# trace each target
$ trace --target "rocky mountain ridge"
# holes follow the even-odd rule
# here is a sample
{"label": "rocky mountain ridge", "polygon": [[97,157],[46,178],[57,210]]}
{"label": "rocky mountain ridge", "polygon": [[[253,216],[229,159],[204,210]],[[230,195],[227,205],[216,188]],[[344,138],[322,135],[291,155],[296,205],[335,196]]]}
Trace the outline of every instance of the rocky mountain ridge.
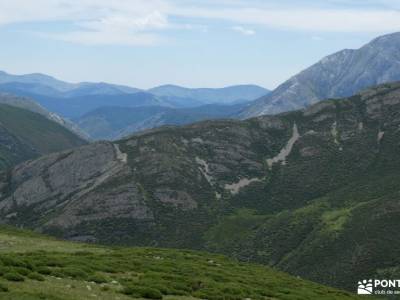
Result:
{"label": "rocky mountain ridge", "polygon": [[304,108],[321,100],[331,98],[335,98],[348,97],[366,88],[381,84],[400,80],[400,33],[394,33],[379,37],[357,50],[346,49],[326,57],[317,63],[289,79],[269,94],[259,99],[251,106],[243,111],[240,115],[241,118],[245,118],[268,114],[272,114]]}
{"label": "rocky mountain ridge", "polygon": [[309,279],[349,289],[362,276],[374,277],[397,272],[400,262],[397,257],[399,224],[398,187],[400,159],[398,148],[400,137],[400,83],[378,86],[346,99],[323,101],[307,109],[274,116],[263,116],[243,121],[226,120],[202,122],[182,127],[165,127],[140,133],[115,142],[100,142],[22,163],[12,170],[2,174],[0,193],[0,219],[9,224],[26,227],[69,239],[105,243],[189,248],[210,250],[225,253],[243,260],[261,262]]}

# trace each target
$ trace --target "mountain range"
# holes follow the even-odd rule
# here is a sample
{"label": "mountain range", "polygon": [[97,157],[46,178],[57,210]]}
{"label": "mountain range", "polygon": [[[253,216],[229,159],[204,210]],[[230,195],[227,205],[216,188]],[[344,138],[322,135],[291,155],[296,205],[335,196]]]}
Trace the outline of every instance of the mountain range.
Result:
{"label": "mountain range", "polygon": [[395,278],[399,273],[399,228],[398,182],[400,178],[400,158],[398,148],[400,140],[400,82],[374,87],[348,98],[322,101],[305,110],[300,110],[273,116],[263,116],[244,121],[226,120],[206,121],[182,127],[164,127],[144,132],[113,142],[98,142],[25,162],[0,176],[0,218],[2,222],[77,241],[87,241],[108,244],[199,249],[224,253],[241,260],[263,263],[306,279],[351,290],[360,278]]}
{"label": "mountain range", "polygon": [[5,92],[20,96],[30,97],[47,109],[60,115],[66,118],[77,118],[98,108],[111,106],[126,107],[159,106],[177,108],[194,107],[209,104],[235,104],[241,102],[246,102],[260,97],[270,92],[263,88],[252,85],[247,85],[235,86],[218,89],[190,89],[171,85],[158,87],[148,90],[143,90],[126,86],[116,85],[104,83],[83,83],[73,84],[61,81],[49,76],[41,74],[11,75],[4,72],[0,72],[0,92]]}
{"label": "mountain range", "polygon": [[326,57],[317,63],[294,76],[282,84],[270,93],[254,102],[254,104],[244,110],[240,115],[241,118],[247,118],[267,114],[273,114],[303,108],[315,103],[323,99],[347,97],[352,95],[363,89],[384,83],[398,81],[400,80],[400,33],[394,33],[379,37],[357,50],[346,49]]}
{"label": "mountain range", "polygon": [[[255,85],[241,85],[218,89],[203,88],[199,89],[192,89],[171,85],[165,85],[145,90],[125,86],[102,83],[68,83],[43,74],[11,75],[0,71],[0,91],[31,98],[48,110],[60,116],[70,129],[79,132],[78,127],[70,121],[77,122],[91,139],[115,139],[141,130],[164,125],[178,125],[219,118],[229,118],[242,119],[267,114],[274,114],[306,107],[324,99],[345,97],[353,95],[361,90],[378,84],[400,80],[400,32],[379,37],[357,50],[346,49],[326,57],[314,65],[294,76],[271,92]],[[243,105],[237,112],[238,105]],[[126,112],[120,108],[127,108]],[[197,112],[192,108],[199,108]]]}
{"label": "mountain range", "polygon": [[94,110],[73,121],[94,140],[113,140],[133,134],[137,132],[166,125],[183,125],[205,120],[234,118],[250,103],[242,103],[229,105],[212,104],[191,108],[176,108],[156,106],[147,106],[131,108],[129,107],[102,107]]}
{"label": "mountain range", "polygon": [[192,102],[197,100],[199,104],[232,104],[249,101],[265,95],[269,93],[269,91],[256,85],[239,85],[222,88],[200,88],[194,89],[186,88],[174,85],[166,85],[153,88],[148,90],[151,94],[168,99],[175,102]]}

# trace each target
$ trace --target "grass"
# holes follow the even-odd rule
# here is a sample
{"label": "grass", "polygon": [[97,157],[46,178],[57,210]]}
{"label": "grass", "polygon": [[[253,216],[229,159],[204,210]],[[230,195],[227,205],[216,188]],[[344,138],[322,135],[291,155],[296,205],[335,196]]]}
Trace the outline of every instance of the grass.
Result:
{"label": "grass", "polygon": [[0,228],[0,241],[2,246],[0,253],[0,299],[24,300],[49,299],[59,300],[80,299],[172,299],[208,299],[212,300],[239,299],[343,299],[357,299],[354,295],[293,277],[263,266],[241,263],[223,256],[183,250],[144,248],[108,248],[61,241],[24,231],[18,231],[8,228]]}

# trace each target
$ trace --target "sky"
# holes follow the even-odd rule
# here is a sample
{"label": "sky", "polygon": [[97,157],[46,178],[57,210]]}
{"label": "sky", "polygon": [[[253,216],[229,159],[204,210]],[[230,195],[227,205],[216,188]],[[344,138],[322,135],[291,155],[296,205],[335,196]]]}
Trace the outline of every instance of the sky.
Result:
{"label": "sky", "polygon": [[91,81],[116,83],[142,88],[148,88],[164,84],[175,84],[191,87],[219,87],[240,84],[256,84],[272,89],[290,77],[328,55],[345,48],[358,48],[379,35],[400,31],[400,0],[192,0],[0,0],[0,70],[14,74],[43,73],[71,82]]}

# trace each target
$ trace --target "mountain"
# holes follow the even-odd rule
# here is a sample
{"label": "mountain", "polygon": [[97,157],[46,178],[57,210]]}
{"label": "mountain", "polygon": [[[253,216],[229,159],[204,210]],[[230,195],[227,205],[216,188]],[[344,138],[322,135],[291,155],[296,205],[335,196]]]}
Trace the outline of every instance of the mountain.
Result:
{"label": "mountain", "polygon": [[0,71],[0,84],[16,83],[41,86],[46,87],[53,90],[53,91],[64,92],[71,90],[77,87],[77,85],[61,81],[47,75],[36,73],[32,74],[20,75],[15,75],[9,74],[3,71]]}
{"label": "mountain", "polygon": [[173,108],[191,108],[205,105],[206,104],[231,104],[244,102],[248,102],[268,93],[268,90],[254,85],[241,85],[218,89],[190,89],[171,85],[154,88],[147,91],[127,86],[104,83],[92,83],[88,82],[78,83],[68,83],[43,74],[13,75],[0,71],[0,92],[12,94],[33,99],[38,103],[48,110],[58,114],[64,118],[71,119],[78,118],[94,110],[104,107],[125,107],[130,108],[135,107],[158,106]]}
{"label": "mountain", "polygon": [[[41,114],[32,112],[28,110],[5,104],[0,104],[0,171],[12,166],[23,161],[39,157],[39,156],[79,146],[86,144],[86,141],[76,135],[59,124],[50,120]],[[6,98],[0,95],[0,103]]]}
{"label": "mountain", "polygon": [[298,276],[329,285],[353,290],[355,282],[363,278],[397,278],[400,264],[398,253],[400,246],[400,211],[398,199],[398,183],[400,179],[400,130],[400,83],[377,86],[349,98],[323,101],[306,109],[274,116],[264,116],[244,121],[227,120],[207,121],[182,127],[165,127],[148,131],[114,142],[99,142],[25,162],[0,177],[0,220],[6,223],[33,229],[67,239],[111,244],[199,249],[224,253],[241,260],[266,264]]}
{"label": "mountain", "polygon": [[53,111],[69,119],[76,119],[94,110],[104,107],[114,107],[114,106],[130,108],[134,107],[151,106],[162,106],[169,107],[169,104],[151,94],[143,92],[132,94],[108,95],[91,95],[68,98],[64,99],[56,98],[40,97],[36,96],[35,99],[39,99],[38,102],[51,111]]}
{"label": "mountain", "polygon": [[2,245],[0,252],[0,297],[5,300],[26,299],[34,300],[47,299],[61,300],[82,299],[117,299],[121,300],[136,299],[208,299],[212,300],[231,299],[294,299],[319,299],[323,300],[346,299],[361,299],[352,294],[296,278],[269,268],[257,265],[241,263],[223,256],[194,251],[145,248],[110,248],[78,243],[65,242],[29,232],[6,227],[1,227],[0,234]]}
{"label": "mountain", "polygon": [[251,101],[256,99],[269,93],[269,90],[263,88],[255,85],[240,85],[221,88],[200,88],[194,89],[186,88],[174,85],[164,85],[147,90],[151,93],[157,96],[166,98],[170,101],[181,102],[186,102],[197,101],[202,104],[228,104]]}
{"label": "mountain", "polygon": [[240,114],[241,118],[245,118],[268,114],[273,114],[302,108],[306,107],[323,99],[346,97],[352,95],[361,90],[378,84],[397,81],[400,80],[400,33],[395,33],[379,37],[368,44],[357,50],[351,50],[347,49],[326,57],[314,65],[291,78],[265,97],[260,98],[253,105],[246,109]]}
{"label": "mountain", "polygon": [[174,108],[157,106],[129,108],[127,107],[102,107],[90,112],[75,120],[76,124],[94,140],[114,140],[136,132],[165,125],[184,125],[204,120],[224,118],[229,118],[235,116],[248,104],[223,105],[213,104],[200,106],[195,108],[182,108],[178,109]]}
{"label": "mountain", "polygon": [[86,140],[90,137],[85,133],[75,124],[67,119],[65,119],[54,113],[47,110],[43,107],[29,98],[16,96],[9,94],[0,93],[0,103],[10,105],[16,107],[22,108],[41,115],[52,121],[57,123],[61,125],[80,137]]}
{"label": "mountain", "polygon": [[65,93],[62,97],[77,97],[97,95],[112,95],[129,94],[133,94],[138,93],[143,91],[139,89],[126,86],[110,84],[106,83],[80,83],[77,87]]}
{"label": "mountain", "polygon": [[58,114],[65,118],[72,119],[80,116],[92,110],[105,106],[122,106],[133,107],[138,106],[161,105],[170,106],[170,103],[165,103],[160,99],[149,93],[142,92],[128,93],[108,85],[102,85],[101,88],[98,84],[90,85],[86,85],[67,92],[60,92],[46,86],[28,83],[14,83],[8,83],[0,84],[0,92],[12,94],[33,99],[42,106],[48,110]]}
{"label": "mountain", "polygon": [[37,73],[33,74],[19,75],[14,75],[1,71],[0,72],[0,85],[11,87],[13,86],[18,87],[22,90],[26,90],[30,92],[45,96],[68,97],[88,95],[109,95],[125,93],[135,93],[141,91],[140,89],[133,88],[126,86],[109,84],[107,83],[91,83],[87,82],[79,83],[70,83],[59,80],[47,75]]}

